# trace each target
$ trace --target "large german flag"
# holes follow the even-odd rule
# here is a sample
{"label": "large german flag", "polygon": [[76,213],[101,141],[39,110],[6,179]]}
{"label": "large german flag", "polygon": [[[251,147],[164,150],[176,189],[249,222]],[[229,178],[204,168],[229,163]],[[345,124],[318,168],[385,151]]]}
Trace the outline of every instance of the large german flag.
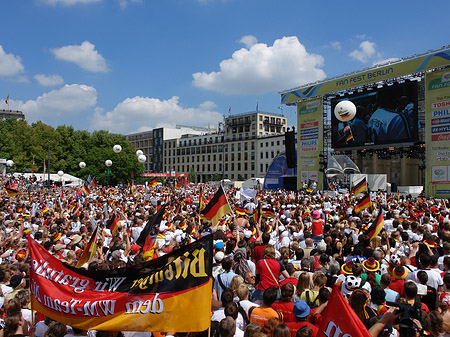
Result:
{"label": "large german flag", "polygon": [[82,186],[81,190],[85,195],[89,195],[90,194],[90,190],[86,183]]}
{"label": "large german flag", "polygon": [[150,185],[148,186],[155,187],[158,185],[157,178],[152,178],[154,179],[150,180],[148,184]]}
{"label": "large german flag", "polygon": [[378,214],[376,219],[375,220],[367,230],[365,233],[366,234],[370,237],[371,241],[375,236],[377,236],[384,226],[384,219],[382,210],[380,208],[379,214]]}
{"label": "large german flag", "polygon": [[211,220],[212,226],[215,227],[220,219],[227,214],[231,213],[231,209],[230,207],[222,186],[221,185],[211,200],[202,212],[202,217]]}
{"label": "large german flag", "polygon": [[353,196],[355,196],[368,190],[367,187],[367,182],[365,176],[363,179],[354,186],[353,186],[351,194]]}
{"label": "large german flag", "polygon": [[361,212],[363,210],[367,208],[371,207],[372,204],[370,198],[370,196],[367,192],[359,201],[355,206],[355,209],[354,209],[357,214]]}
{"label": "large german flag", "polygon": [[[179,248],[161,257],[135,267],[117,268],[100,272],[74,268],[59,261],[29,236],[29,251],[34,267],[30,269],[31,291],[31,299],[33,309],[50,318],[82,330],[127,331],[147,331],[156,332],[179,331],[203,331],[209,328],[211,320],[212,264],[212,235],[208,235],[190,244]],[[186,313],[196,319],[186,319]]]}

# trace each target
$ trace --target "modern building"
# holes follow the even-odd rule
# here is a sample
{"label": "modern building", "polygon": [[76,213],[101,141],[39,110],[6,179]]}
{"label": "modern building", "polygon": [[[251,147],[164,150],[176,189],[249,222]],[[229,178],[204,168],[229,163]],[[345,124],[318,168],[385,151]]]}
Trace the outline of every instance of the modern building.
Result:
{"label": "modern building", "polygon": [[[200,135],[186,134],[178,138],[169,139],[164,141],[164,159],[163,172],[169,171],[179,173],[186,173],[196,177],[197,182],[222,179],[239,180],[245,180],[251,177],[264,177],[266,169],[272,160],[280,151],[284,150],[284,134],[287,128],[287,118],[280,114],[275,114],[267,112],[255,111],[224,117],[224,122],[220,122],[216,131]],[[260,166],[259,147],[265,147],[265,138],[270,138],[267,142],[267,155],[264,153],[263,166]],[[269,151],[268,147],[272,146],[272,141],[274,148]]]}

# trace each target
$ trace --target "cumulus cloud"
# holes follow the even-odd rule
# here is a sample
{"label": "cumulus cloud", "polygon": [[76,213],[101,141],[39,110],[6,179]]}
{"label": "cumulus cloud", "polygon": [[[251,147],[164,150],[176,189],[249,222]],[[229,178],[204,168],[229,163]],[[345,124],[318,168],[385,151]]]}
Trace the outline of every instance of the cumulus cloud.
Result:
{"label": "cumulus cloud", "polygon": [[55,74],[52,75],[38,74],[33,77],[38,81],[38,83],[42,86],[55,86],[63,84],[64,82],[63,78],[59,75]]}
{"label": "cumulus cloud", "polygon": [[47,5],[55,6],[57,5],[70,6],[80,4],[87,4],[100,2],[103,0],[41,0],[41,2]]}
{"label": "cumulus cloud", "polygon": [[105,113],[96,110],[91,123],[92,129],[105,129],[114,132],[125,134],[152,129],[158,127],[165,125],[172,125],[175,120],[176,124],[202,126],[206,126],[209,124],[215,124],[223,117],[220,113],[212,110],[216,105],[212,102],[204,102],[197,108],[187,108],[182,106],[179,101],[179,97],[175,96],[167,100],[161,100],[157,98],[153,98],[137,96],[133,98],[128,98],[121,102],[112,110]]}
{"label": "cumulus cloud", "polygon": [[341,43],[338,41],[333,41],[330,43],[331,47],[332,47],[337,50],[341,50],[342,48]]}
{"label": "cumulus cloud", "polygon": [[21,58],[12,54],[8,54],[4,51],[2,46],[0,44],[0,76],[15,76],[23,72],[24,70],[24,66],[22,65]]}
{"label": "cumulus cloud", "polygon": [[251,35],[245,35],[238,41],[241,43],[245,45],[247,49],[249,49],[258,42],[257,38],[255,36]]}
{"label": "cumulus cloud", "polygon": [[95,50],[95,46],[88,41],[84,41],[81,45],[72,45],[66,46],[59,48],[51,49],[51,51],[55,56],[58,59],[74,63],[83,69],[90,72],[108,72],[109,70],[105,60],[102,55]]}
{"label": "cumulus cloud", "polygon": [[278,91],[323,79],[327,76],[321,68],[324,62],[322,56],[308,53],[296,36],[277,39],[271,47],[259,42],[248,49],[243,48],[234,52],[231,59],[220,61],[220,72],[198,72],[193,74],[193,85],[199,88],[227,94],[261,94]]}
{"label": "cumulus cloud", "polygon": [[19,101],[15,101],[9,104],[19,110],[24,112],[27,120],[33,122],[40,120],[51,125],[60,122],[59,117],[66,124],[72,122],[71,118],[74,118],[83,112],[95,106],[97,102],[97,92],[95,88],[86,85],[72,84],[63,87],[57,90],[53,90],[38,97],[34,100],[29,100],[25,102]]}
{"label": "cumulus cloud", "polygon": [[363,63],[366,63],[372,58],[376,55],[376,44],[367,40],[365,41],[364,41],[360,44],[359,49],[352,51],[349,55],[353,58]]}

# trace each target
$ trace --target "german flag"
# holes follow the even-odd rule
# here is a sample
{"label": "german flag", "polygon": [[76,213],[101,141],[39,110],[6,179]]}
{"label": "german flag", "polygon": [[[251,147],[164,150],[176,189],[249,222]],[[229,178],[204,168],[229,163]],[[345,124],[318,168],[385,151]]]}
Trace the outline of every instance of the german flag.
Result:
{"label": "german flag", "polygon": [[361,212],[363,210],[367,208],[371,207],[372,204],[370,198],[370,196],[367,192],[359,201],[355,206],[355,209],[354,209],[357,214]]}
{"label": "german flag", "polygon": [[89,195],[90,194],[90,190],[86,183],[85,183],[81,189],[81,190],[85,195]]}
{"label": "german flag", "polygon": [[271,208],[264,207],[263,209],[262,207],[262,217],[267,218],[273,218],[275,217],[275,213],[273,209]]}
{"label": "german flag", "polygon": [[121,224],[119,220],[115,214],[114,214],[112,218],[111,219],[107,221],[106,226],[111,232],[114,235],[117,230],[119,229]]}
{"label": "german flag", "polygon": [[371,240],[378,235],[381,230],[383,229],[384,225],[384,219],[382,210],[380,208],[379,214],[378,214],[376,219],[375,220],[367,230],[365,233],[366,234],[370,237]]}
{"label": "german flag", "polygon": [[207,219],[211,220],[212,226],[216,226],[219,220],[220,219],[227,214],[231,213],[231,209],[222,186],[221,185],[211,200],[205,208],[202,213],[203,217]]}
{"label": "german flag", "polygon": [[76,268],[79,268],[90,261],[92,257],[96,254],[97,248],[97,240],[98,226],[97,226],[92,235],[88,243],[84,249],[82,254],[76,265]]}
{"label": "german flag", "polygon": [[150,236],[153,242],[156,237],[158,233],[158,227],[160,224],[162,220],[166,210],[166,203],[159,208],[159,209],[152,217],[147,223],[144,228],[141,232],[136,242],[139,246],[144,247],[146,243],[148,235],[149,236]]}
{"label": "german flag", "polygon": [[19,193],[20,192],[16,189],[14,189],[9,187],[5,187],[6,192],[7,192],[9,197],[14,197],[18,195]]}
{"label": "german flag", "polygon": [[236,207],[234,210],[235,214],[242,216],[242,215],[246,215],[246,210],[244,208],[240,207]]}
{"label": "german flag", "polygon": [[149,181],[149,186],[154,187],[158,186],[157,185],[157,178],[153,178],[153,179]]}
{"label": "german flag", "polygon": [[95,188],[99,185],[98,184],[95,178],[95,176],[91,181],[91,185]]}
{"label": "german flag", "polygon": [[354,186],[353,186],[351,194],[353,196],[355,196],[363,192],[365,192],[368,190],[367,187],[367,182],[365,176],[363,179]]}

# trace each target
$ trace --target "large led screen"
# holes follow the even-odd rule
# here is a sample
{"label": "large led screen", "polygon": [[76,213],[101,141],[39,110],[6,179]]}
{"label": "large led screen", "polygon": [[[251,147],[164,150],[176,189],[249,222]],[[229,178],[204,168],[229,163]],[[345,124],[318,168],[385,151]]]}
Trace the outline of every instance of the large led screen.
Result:
{"label": "large led screen", "polygon": [[[418,117],[417,82],[413,81],[409,81],[401,84],[395,84],[381,88],[369,90],[335,98],[331,100],[332,146],[335,149],[342,149],[379,148],[383,146],[410,145],[418,140]],[[341,100],[349,100],[354,103],[357,109],[355,118],[348,122],[342,122],[337,119],[334,114],[334,108]]]}

